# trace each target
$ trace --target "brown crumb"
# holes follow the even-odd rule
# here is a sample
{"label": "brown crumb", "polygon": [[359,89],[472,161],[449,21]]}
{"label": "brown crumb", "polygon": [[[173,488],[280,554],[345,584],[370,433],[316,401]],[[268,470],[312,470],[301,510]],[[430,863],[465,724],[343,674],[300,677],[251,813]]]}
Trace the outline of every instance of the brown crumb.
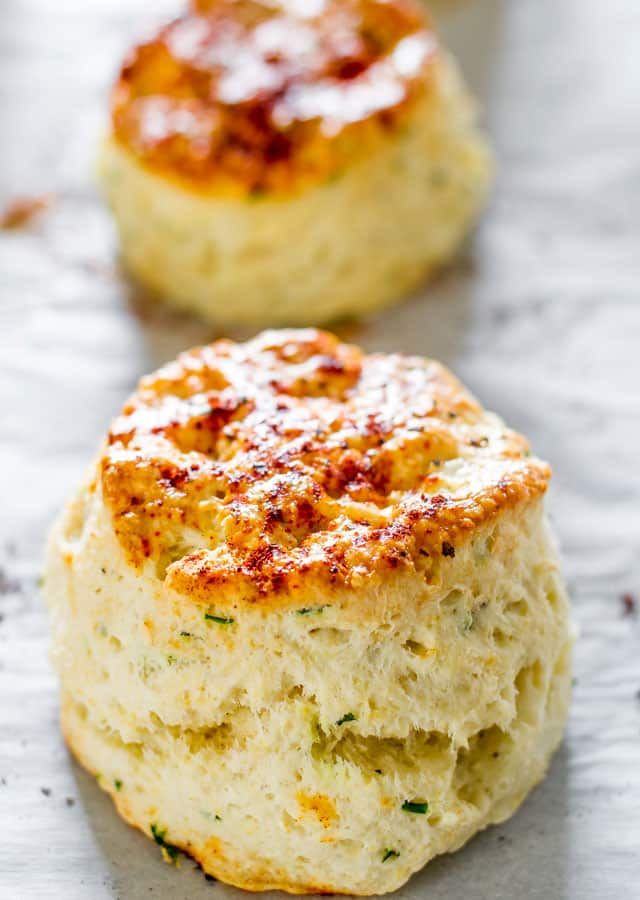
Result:
{"label": "brown crumb", "polygon": [[45,787],[41,787],[40,789],[42,794],[47,797],[50,797],[52,792],[51,788]]}
{"label": "brown crumb", "polygon": [[39,196],[29,197],[25,196],[21,197],[17,197],[7,203],[3,211],[0,215],[0,228],[8,230],[20,228],[30,224],[31,220],[49,207],[53,201],[53,194],[44,194]]}
{"label": "brown crumb", "polygon": [[637,601],[635,596],[631,592],[627,592],[623,594],[621,598],[623,606],[623,614],[627,616],[634,615],[637,611]]}
{"label": "brown crumb", "polygon": [[67,807],[73,807],[75,804],[75,800],[73,797],[67,796],[65,799],[65,803]]}

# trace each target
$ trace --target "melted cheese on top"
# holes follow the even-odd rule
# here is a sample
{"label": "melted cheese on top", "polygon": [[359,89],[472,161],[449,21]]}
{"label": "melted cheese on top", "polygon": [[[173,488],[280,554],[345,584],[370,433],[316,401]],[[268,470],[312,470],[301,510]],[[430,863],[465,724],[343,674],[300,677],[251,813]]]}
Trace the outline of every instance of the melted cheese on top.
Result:
{"label": "melted cheese on top", "polygon": [[551,473],[545,464],[529,456],[527,441],[478,404],[447,369],[432,360],[398,355],[367,354],[327,333],[311,329],[266,332],[244,345],[223,340],[188,352],[143,381],[110,430],[99,468],[102,494],[112,515],[115,531],[131,565],[140,568],[152,559],[169,587],[202,601],[277,602],[310,581],[326,589],[362,584],[368,578],[408,569],[424,571],[438,558],[454,556],[456,543],[504,510],[544,493]]}
{"label": "melted cheese on top", "polygon": [[147,166],[198,191],[217,190],[230,182],[249,193],[292,190],[306,183],[325,180],[392,133],[405,121],[415,99],[427,87],[436,50],[436,39],[412,0],[317,0],[311,3],[258,0],[200,0],[193,11],[164,27],[153,39],[136,47],[125,62],[113,92],[112,115],[115,138]]}

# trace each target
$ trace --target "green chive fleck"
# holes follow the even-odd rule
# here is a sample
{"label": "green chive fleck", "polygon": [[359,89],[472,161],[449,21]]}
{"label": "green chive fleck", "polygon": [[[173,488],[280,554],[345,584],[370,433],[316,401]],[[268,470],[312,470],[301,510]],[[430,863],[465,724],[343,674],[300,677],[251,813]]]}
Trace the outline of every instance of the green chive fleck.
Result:
{"label": "green chive fleck", "polygon": [[161,848],[164,856],[167,861],[175,862],[181,851],[175,845],[168,843],[165,839],[166,829],[160,829],[156,823],[151,823],[150,828],[154,840]]}
{"label": "green chive fleck", "polygon": [[181,637],[186,638],[190,638],[194,636],[192,633],[185,631],[181,631],[180,634]]}
{"label": "green chive fleck", "polygon": [[167,662],[169,666],[173,665],[175,664],[177,660],[176,656],[169,654],[167,657]]}
{"label": "green chive fleck", "polygon": [[411,801],[405,801],[402,805],[402,810],[410,813],[423,815],[428,813],[429,809],[429,805],[427,802]]}
{"label": "green chive fleck", "polygon": [[114,782],[115,789],[119,792],[122,789],[123,783],[120,779],[115,779]]}
{"label": "green chive fleck", "polygon": [[214,622],[221,625],[229,625],[234,623],[236,619],[229,617],[225,617],[219,616],[209,613],[205,613],[204,616],[205,620]]}
{"label": "green chive fleck", "polygon": [[337,719],[336,725],[339,726],[347,722],[355,721],[357,718],[355,714],[351,712],[348,712],[338,720]]}
{"label": "green chive fleck", "polygon": [[393,849],[385,849],[382,859],[383,863],[390,859],[395,859],[399,857],[400,853]]}
{"label": "green chive fleck", "polygon": [[328,608],[328,604],[316,607],[304,608],[299,609],[296,611],[297,615],[303,616],[313,614],[318,614],[322,613],[324,609]]}

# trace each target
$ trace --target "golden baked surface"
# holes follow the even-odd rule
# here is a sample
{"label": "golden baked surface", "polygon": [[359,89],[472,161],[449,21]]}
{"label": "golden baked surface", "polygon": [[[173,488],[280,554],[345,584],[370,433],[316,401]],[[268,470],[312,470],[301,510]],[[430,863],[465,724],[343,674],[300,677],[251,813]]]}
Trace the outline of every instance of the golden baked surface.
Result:
{"label": "golden baked surface", "polygon": [[427,572],[434,559],[455,555],[456,544],[502,510],[545,492],[549,476],[548,466],[528,456],[527,441],[480,407],[448,370],[434,361],[397,355],[368,355],[327,333],[310,329],[266,332],[244,345],[224,340],[183,354],[177,360],[144,379],[111,428],[100,467],[103,497],[113,516],[115,531],[131,565],[140,567],[151,558],[169,587],[206,603],[214,590],[217,601],[277,603],[310,579],[326,588],[362,584],[367,577],[397,570]]}
{"label": "golden baked surface", "polygon": [[326,0],[267,2],[263,0],[201,0],[192,11],[163,28],[153,39],[136,47],[123,66],[113,92],[112,115],[115,138],[148,166],[165,175],[176,177],[197,190],[217,189],[229,182],[251,193],[288,190],[326,178],[399,126],[416,96],[428,86],[430,65],[436,53],[436,40],[412,0]]}

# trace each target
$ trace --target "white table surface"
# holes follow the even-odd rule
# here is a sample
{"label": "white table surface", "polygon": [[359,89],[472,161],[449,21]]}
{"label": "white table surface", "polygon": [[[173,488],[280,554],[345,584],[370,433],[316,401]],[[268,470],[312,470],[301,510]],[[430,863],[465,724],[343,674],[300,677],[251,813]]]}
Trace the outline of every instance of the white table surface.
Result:
{"label": "white table surface", "polygon": [[[575,694],[567,736],[547,779],[509,823],[483,833],[457,854],[434,861],[398,895],[404,898],[591,900],[640,896],[640,613],[624,615],[623,593],[640,594],[640,8],[639,0],[438,0],[445,33],[485,105],[500,164],[494,196],[476,236],[460,262],[430,290],[348,335],[370,349],[401,350],[435,355],[454,368],[484,403],[529,435],[538,453],[552,461],[556,475],[549,503],[558,531],[580,636],[575,652]],[[139,376],[187,346],[215,336],[209,327],[151,309],[119,274],[111,225],[91,186],[91,156],[103,119],[107,85],[126,42],[178,4],[160,0],[0,0],[0,198],[54,191],[58,200],[46,215],[26,229],[0,235],[0,892],[1,900],[139,898],[241,898],[241,892],[206,880],[188,859],[177,870],[162,863],[157,847],[119,820],[105,794],[70,760],[58,732],[56,684],[47,661],[47,623],[37,588],[45,530],[90,457],[108,421]]]}

